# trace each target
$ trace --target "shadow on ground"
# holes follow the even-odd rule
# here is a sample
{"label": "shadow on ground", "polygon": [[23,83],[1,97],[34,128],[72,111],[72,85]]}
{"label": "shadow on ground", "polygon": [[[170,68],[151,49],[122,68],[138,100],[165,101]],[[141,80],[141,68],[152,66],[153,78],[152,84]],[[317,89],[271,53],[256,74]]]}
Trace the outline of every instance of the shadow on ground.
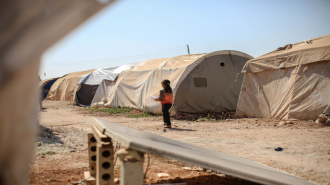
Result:
{"label": "shadow on ground", "polygon": [[169,130],[174,131],[196,131],[198,130],[187,129],[173,128],[173,127]]}
{"label": "shadow on ground", "polygon": [[228,176],[223,177],[215,175],[207,175],[205,176],[201,176],[190,178],[184,178],[182,179],[178,177],[173,179],[164,180],[160,180],[156,183],[158,184],[165,183],[186,183],[190,185],[258,185],[260,184],[256,183],[240,179]]}

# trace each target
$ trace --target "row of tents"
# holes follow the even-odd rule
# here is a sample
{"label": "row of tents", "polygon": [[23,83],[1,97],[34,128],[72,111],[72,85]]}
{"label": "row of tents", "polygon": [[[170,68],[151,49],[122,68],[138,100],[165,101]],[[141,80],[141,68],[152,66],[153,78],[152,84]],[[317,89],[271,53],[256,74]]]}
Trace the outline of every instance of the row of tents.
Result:
{"label": "row of tents", "polygon": [[66,101],[72,101],[82,106],[103,107],[130,107],[157,114],[161,114],[161,107],[159,103],[150,100],[150,96],[157,96],[161,88],[161,80],[170,79],[174,94],[173,113],[178,112],[196,113],[232,111],[236,109],[236,117],[256,117],[287,120],[298,119],[316,119],[319,114],[324,112],[328,113],[330,109],[330,34],[322,37],[287,45],[254,59],[249,55],[239,51],[225,50],[204,54],[183,55],[171,58],[154,59],[139,63],[127,64],[122,66],[102,68],[95,70],[71,73],[59,78],[48,79],[41,82],[43,90],[43,98],[51,100]]}

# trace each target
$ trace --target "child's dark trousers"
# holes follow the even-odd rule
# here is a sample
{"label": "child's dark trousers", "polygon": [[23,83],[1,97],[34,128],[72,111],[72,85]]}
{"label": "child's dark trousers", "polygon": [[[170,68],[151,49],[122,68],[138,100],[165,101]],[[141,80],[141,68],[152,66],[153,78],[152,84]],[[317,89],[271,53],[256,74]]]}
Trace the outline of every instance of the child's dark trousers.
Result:
{"label": "child's dark trousers", "polygon": [[170,117],[170,113],[169,111],[172,106],[172,104],[165,104],[161,106],[163,107],[162,108],[164,123],[167,123],[167,125],[171,125]]}

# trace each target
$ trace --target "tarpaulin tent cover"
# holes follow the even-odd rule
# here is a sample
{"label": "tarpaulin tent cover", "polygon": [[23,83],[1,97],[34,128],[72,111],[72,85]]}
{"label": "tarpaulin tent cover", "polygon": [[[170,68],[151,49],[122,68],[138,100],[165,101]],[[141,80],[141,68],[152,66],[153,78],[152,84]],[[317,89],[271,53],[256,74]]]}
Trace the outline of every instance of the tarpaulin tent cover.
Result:
{"label": "tarpaulin tent cover", "polygon": [[[103,80],[110,81],[115,81],[118,75],[122,72],[132,67],[137,65],[139,63],[133,63],[129,64],[125,64],[120,66],[100,68],[92,72],[81,77],[77,83],[78,83],[75,94],[76,103],[79,105],[84,106],[90,106],[97,90],[99,86],[103,81]],[[108,85],[112,84],[113,83],[108,83]]]}
{"label": "tarpaulin tent cover", "polygon": [[174,110],[182,112],[189,112],[193,113],[202,112],[207,112],[214,108],[214,111],[219,112],[230,110],[235,110],[243,77],[239,76],[237,81],[223,99],[223,100],[216,105],[217,102],[234,81],[237,77],[237,73],[240,73],[247,60],[252,59],[252,57],[244,53],[236,51],[224,50],[206,54],[183,55],[172,58],[159,59],[155,59],[144,62],[122,73],[118,76],[116,84],[111,88],[110,92],[107,96],[105,106],[116,107],[133,107],[148,112],[159,114],[161,113],[161,106],[159,102],[149,101],[152,95],[158,96],[159,92],[162,88],[161,81],[165,79],[170,80],[174,95]]}
{"label": "tarpaulin tent cover", "polygon": [[306,119],[304,120],[314,119],[328,107],[330,103],[330,35],[326,35],[321,37],[293,44],[289,44],[276,50],[247,62],[242,71],[246,72],[237,108],[236,117],[259,117],[289,120],[300,119]]}
{"label": "tarpaulin tent cover", "polygon": [[57,77],[55,78],[51,78],[43,80],[39,82],[39,87],[45,86],[46,84],[53,80],[56,80],[60,78],[61,77]]}
{"label": "tarpaulin tent cover", "polygon": [[59,79],[54,83],[49,91],[49,92],[46,99],[50,100],[69,101],[73,101],[74,99],[74,94],[77,83],[81,76],[88,74],[94,71],[95,70],[89,70],[87,71],[83,71],[70,73],[63,77]]}
{"label": "tarpaulin tent cover", "polygon": [[92,101],[90,105],[93,107],[98,106],[97,104],[103,100],[107,100],[106,99],[110,93],[112,88],[116,83],[117,79],[116,81],[104,80],[99,84],[99,85],[96,91]]}
{"label": "tarpaulin tent cover", "polygon": [[53,84],[57,81],[58,78],[59,80],[59,77],[55,78],[52,78],[43,80],[39,82],[39,86],[41,90],[41,99],[43,100],[47,97],[49,90]]}
{"label": "tarpaulin tent cover", "polygon": [[96,70],[91,73],[85,75],[81,77],[77,83],[79,84],[81,83],[89,85],[96,85],[100,84],[103,80],[115,81],[118,75],[122,72],[128,69],[137,65],[139,63],[133,63],[129,64],[125,64],[120,66],[108,67],[100,68]]}

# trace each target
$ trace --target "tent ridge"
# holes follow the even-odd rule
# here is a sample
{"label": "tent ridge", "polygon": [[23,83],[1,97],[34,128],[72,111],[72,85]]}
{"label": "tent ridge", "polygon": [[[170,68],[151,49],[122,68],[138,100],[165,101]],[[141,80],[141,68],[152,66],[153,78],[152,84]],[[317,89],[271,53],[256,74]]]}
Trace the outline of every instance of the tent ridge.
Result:
{"label": "tent ridge", "polygon": [[[279,69],[295,67],[296,66],[308,64],[317,62],[330,60],[330,53],[326,53],[324,54],[323,50],[330,50],[330,46],[329,44],[329,46],[305,49],[297,51],[293,51],[288,53],[285,53],[270,57],[257,59],[253,59],[247,62],[245,66],[242,71],[243,72],[255,73],[265,71],[275,70]],[[280,64],[284,64],[288,62],[288,60],[291,65],[285,66],[280,66]],[[319,50],[322,49],[322,51],[316,51]],[[282,62],[278,61],[282,59]],[[298,59],[293,59],[295,58],[300,58]],[[292,62],[293,60],[297,62]],[[252,69],[254,68],[259,68],[257,69]]]}

